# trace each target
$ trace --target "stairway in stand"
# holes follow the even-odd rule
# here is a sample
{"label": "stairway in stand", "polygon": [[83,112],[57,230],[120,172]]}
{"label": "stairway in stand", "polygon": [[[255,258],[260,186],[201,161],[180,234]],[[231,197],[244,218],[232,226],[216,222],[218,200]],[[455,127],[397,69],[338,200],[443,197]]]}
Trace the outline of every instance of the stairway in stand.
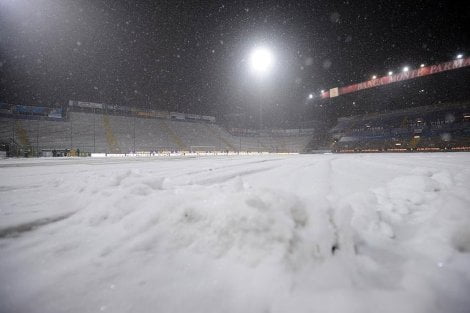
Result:
{"label": "stairway in stand", "polygon": [[162,120],[161,123],[163,129],[167,134],[172,141],[176,144],[179,150],[185,151],[189,151],[188,147],[187,146],[183,141],[171,128],[166,122]]}
{"label": "stairway in stand", "polygon": [[213,130],[212,125],[206,124],[204,124],[211,133],[218,139],[225,144],[227,148],[231,151],[238,151],[229,141],[222,137],[220,133],[218,133],[214,128]]}
{"label": "stairway in stand", "polygon": [[119,145],[114,134],[109,118],[107,115],[103,115],[103,125],[104,127],[106,140],[108,148],[108,153],[120,153],[120,150]]}

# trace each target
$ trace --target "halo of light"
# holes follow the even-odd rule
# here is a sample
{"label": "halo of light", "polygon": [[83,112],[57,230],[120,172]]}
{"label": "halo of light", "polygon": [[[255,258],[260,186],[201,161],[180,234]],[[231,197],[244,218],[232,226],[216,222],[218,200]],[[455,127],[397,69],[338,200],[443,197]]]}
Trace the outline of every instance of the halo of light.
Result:
{"label": "halo of light", "polygon": [[250,67],[252,71],[258,74],[266,74],[271,69],[274,62],[274,57],[270,50],[264,47],[259,47],[255,49],[254,49],[251,54],[249,59]]}

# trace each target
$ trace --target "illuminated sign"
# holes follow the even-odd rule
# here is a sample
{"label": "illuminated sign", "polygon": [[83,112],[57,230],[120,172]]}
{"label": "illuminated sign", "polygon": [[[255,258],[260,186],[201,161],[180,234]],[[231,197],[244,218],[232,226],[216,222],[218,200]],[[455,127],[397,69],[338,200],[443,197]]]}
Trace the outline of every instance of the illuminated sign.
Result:
{"label": "illuminated sign", "polygon": [[418,69],[406,71],[393,75],[389,75],[352,85],[337,88],[333,88],[328,91],[321,94],[322,99],[332,98],[337,96],[371,88],[385,85],[398,82],[439,73],[446,71],[453,70],[465,67],[470,66],[470,57],[465,59],[459,59],[435,65],[425,67],[421,67]]}

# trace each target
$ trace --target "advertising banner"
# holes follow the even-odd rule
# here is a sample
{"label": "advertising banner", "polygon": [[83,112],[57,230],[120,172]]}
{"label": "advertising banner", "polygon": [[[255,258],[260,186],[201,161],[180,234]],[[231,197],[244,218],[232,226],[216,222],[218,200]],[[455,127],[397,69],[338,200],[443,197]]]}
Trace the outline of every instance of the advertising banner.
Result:
{"label": "advertising banner", "polygon": [[131,107],[122,105],[115,105],[115,109],[123,112],[131,112]]}
{"label": "advertising banner", "polygon": [[170,117],[169,112],[167,111],[155,111],[155,116],[158,118],[162,118],[169,119]]}
{"label": "advertising banner", "polygon": [[12,113],[11,109],[11,105],[6,103],[0,103],[0,113],[6,114],[10,114]]}
{"label": "advertising banner", "polygon": [[90,102],[84,102],[78,101],[77,105],[78,107],[87,108],[103,109],[103,104]]}
{"label": "advertising banner", "polygon": [[137,110],[136,115],[140,117],[145,117],[154,118],[155,116],[155,112],[153,111],[138,111]]}
{"label": "advertising banner", "polygon": [[46,107],[33,106],[17,105],[12,105],[11,108],[11,112],[14,114],[27,115],[32,116],[30,115],[39,116],[48,116],[49,113],[51,109]]}
{"label": "advertising banner", "polygon": [[55,109],[51,109],[48,115],[49,118],[60,119],[62,119],[63,115],[63,110],[60,108],[53,108]]}
{"label": "advertising banner", "polygon": [[203,115],[202,114],[201,119],[204,120],[212,122],[215,122],[216,119],[214,118],[216,117]]}
{"label": "advertising banner", "polygon": [[35,115],[47,116],[49,111],[49,108],[41,107],[35,107],[31,106],[30,109],[32,114]]}
{"label": "advertising banner", "polygon": [[13,105],[13,113],[16,114],[23,114],[28,115],[26,114],[31,114],[30,110],[28,106],[19,105],[15,105],[14,107]]}
{"label": "advertising banner", "polygon": [[201,118],[201,116],[200,115],[192,114],[186,114],[186,118],[192,120],[200,120]]}
{"label": "advertising banner", "polygon": [[470,66],[470,57],[465,59],[459,59],[435,65],[422,67],[418,69],[402,72],[397,74],[380,77],[356,84],[337,88],[333,88],[328,91],[321,93],[321,98],[324,99],[332,98],[341,95],[359,91],[365,89],[376,87],[407,80],[448,71]]}
{"label": "advertising banner", "polygon": [[170,118],[173,119],[181,120],[185,120],[185,114],[183,113],[174,112],[170,112]]}

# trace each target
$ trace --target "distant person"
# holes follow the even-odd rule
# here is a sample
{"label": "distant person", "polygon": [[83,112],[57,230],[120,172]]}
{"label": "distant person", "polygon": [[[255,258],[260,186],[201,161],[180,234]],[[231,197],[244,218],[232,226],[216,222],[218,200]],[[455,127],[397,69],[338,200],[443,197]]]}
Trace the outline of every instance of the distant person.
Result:
{"label": "distant person", "polygon": [[53,157],[57,157],[57,152],[54,148],[52,151],[52,155]]}
{"label": "distant person", "polygon": [[80,154],[80,150],[78,147],[76,150],[76,154],[79,158]]}

